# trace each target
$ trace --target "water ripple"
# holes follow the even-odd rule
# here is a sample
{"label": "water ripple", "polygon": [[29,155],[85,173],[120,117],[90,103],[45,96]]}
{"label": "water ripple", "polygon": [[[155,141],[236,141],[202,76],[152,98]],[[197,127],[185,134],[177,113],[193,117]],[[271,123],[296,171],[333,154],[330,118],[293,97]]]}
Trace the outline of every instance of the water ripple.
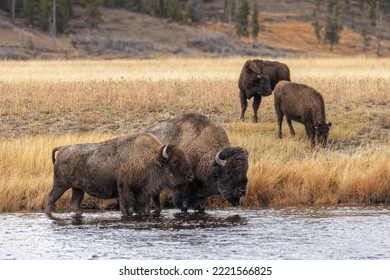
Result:
{"label": "water ripple", "polygon": [[344,206],[346,207],[296,207],[253,209],[237,209],[211,210],[204,214],[191,213],[186,215],[178,214],[176,210],[164,210],[160,216],[142,216],[122,217],[118,211],[93,211],[77,215],[70,213],[54,213],[51,219],[40,213],[10,213],[0,214],[0,259],[322,259],[390,259],[390,210],[389,206],[365,207]]}

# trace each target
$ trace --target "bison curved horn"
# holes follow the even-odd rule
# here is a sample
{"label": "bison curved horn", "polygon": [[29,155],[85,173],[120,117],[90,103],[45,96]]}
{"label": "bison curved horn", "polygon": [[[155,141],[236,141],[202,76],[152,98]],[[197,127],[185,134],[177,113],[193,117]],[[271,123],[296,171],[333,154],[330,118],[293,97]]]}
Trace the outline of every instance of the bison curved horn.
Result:
{"label": "bison curved horn", "polygon": [[222,160],[220,157],[220,153],[221,155],[222,150],[218,152],[215,157],[215,162],[219,165],[223,167],[226,165],[227,160]]}
{"label": "bison curved horn", "polygon": [[168,159],[169,157],[167,151],[168,144],[167,146],[166,144],[162,152],[162,156],[163,158]]}

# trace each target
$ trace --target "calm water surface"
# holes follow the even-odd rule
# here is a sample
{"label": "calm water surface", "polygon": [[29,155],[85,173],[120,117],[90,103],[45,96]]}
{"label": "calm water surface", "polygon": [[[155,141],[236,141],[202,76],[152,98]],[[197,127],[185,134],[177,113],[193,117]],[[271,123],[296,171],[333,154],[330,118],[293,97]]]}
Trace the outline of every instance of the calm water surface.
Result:
{"label": "calm water surface", "polygon": [[222,210],[210,210],[205,214],[195,214],[181,215],[175,209],[164,210],[159,217],[137,217],[123,218],[117,211],[97,212],[86,212],[80,216],[69,213],[53,213],[53,218],[49,218],[41,213],[24,213],[0,214],[0,259],[36,260],[43,259],[178,259],[306,259],[318,259],[322,260],[339,259],[390,259],[390,206],[379,206],[377,207],[337,207],[315,208],[309,207],[299,208],[293,207],[276,209],[272,208],[251,210],[231,208]]}

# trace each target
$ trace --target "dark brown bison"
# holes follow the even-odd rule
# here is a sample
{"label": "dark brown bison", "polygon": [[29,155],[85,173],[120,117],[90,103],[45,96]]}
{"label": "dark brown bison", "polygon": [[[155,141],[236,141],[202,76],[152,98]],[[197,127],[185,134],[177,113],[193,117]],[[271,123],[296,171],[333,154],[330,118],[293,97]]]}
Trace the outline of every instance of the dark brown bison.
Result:
{"label": "dark brown bison", "polygon": [[306,133],[311,142],[313,148],[315,145],[315,137],[317,137],[317,141],[325,147],[326,145],[331,123],[326,123],[324,99],[321,94],[314,89],[306,85],[285,81],[281,81],[276,85],[274,92],[275,109],[276,111],[279,130],[278,133],[279,138],[282,138],[282,126],[283,116],[286,116],[288,127],[289,125],[290,134],[294,136],[295,132],[292,126],[292,120],[302,123],[305,127]]}
{"label": "dark brown bison", "polygon": [[244,120],[247,107],[247,99],[254,97],[253,106],[254,115],[253,119],[254,123],[258,121],[257,111],[260,105],[262,96],[267,96],[271,95],[273,90],[278,82],[282,80],[290,81],[290,71],[287,65],[276,61],[267,61],[255,59],[256,60],[247,60],[244,65],[240,74],[238,85],[240,91],[241,111],[241,119]]}
{"label": "dark brown bison", "polygon": [[193,180],[183,186],[183,192],[173,191],[173,202],[175,206],[181,208],[182,212],[186,212],[189,207],[193,207],[196,211],[203,212],[207,204],[207,197],[215,195],[221,195],[234,206],[238,206],[240,197],[246,193],[248,162],[248,153],[244,148],[238,147],[231,147],[228,136],[225,130],[205,116],[197,113],[191,113],[178,116],[173,119],[158,122],[148,127],[145,131],[152,133],[163,143],[176,145],[184,151],[190,163],[193,176]]}
{"label": "dark brown bison", "polygon": [[[54,182],[53,187],[49,195],[45,213],[49,216],[53,206],[65,191],[72,187],[72,195],[70,203],[74,211],[79,212],[81,202],[85,192],[94,197],[103,199],[118,198],[121,211],[123,215],[130,215],[134,212],[140,214],[148,212],[150,196],[158,195],[163,188],[173,188],[178,187],[187,179],[190,172],[190,165],[182,150],[174,145],[162,145],[155,136],[148,133],[141,133],[117,138],[99,143],[74,145],[54,148],[52,154],[54,166]],[[54,155],[58,150],[57,159]]]}

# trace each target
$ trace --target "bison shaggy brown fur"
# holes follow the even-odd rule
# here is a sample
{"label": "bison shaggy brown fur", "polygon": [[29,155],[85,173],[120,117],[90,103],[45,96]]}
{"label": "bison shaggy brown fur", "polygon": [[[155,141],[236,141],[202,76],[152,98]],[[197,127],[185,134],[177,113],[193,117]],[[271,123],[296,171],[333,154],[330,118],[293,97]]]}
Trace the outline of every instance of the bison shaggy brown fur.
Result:
{"label": "bison shaggy brown fur", "polygon": [[[158,195],[163,188],[174,188],[180,186],[187,178],[190,173],[190,165],[182,150],[174,145],[162,145],[154,135],[147,133],[141,133],[112,139],[101,143],[72,145],[54,148],[52,154],[54,166],[54,182],[52,190],[49,194],[45,214],[50,215],[53,206],[66,190],[72,187],[71,205],[74,211],[79,212],[81,202],[85,192],[94,197],[105,199],[112,198],[118,198],[121,211],[123,215],[130,215],[134,212],[141,214],[148,212],[148,206],[151,196]],[[54,155],[58,150],[57,159]]]}
{"label": "bison shaggy brown fur", "polygon": [[285,81],[280,81],[274,89],[274,103],[277,116],[278,128],[279,128],[278,133],[279,138],[282,138],[282,125],[283,117],[286,116],[288,127],[289,125],[290,134],[294,136],[295,132],[292,126],[292,120],[302,123],[305,127],[306,133],[311,142],[313,148],[315,145],[315,137],[317,137],[317,141],[325,147],[326,147],[329,130],[332,125],[330,122],[326,123],[324,98],[323,100],[322,95],[313,88],[306,85]]}
{"label": "bison shaggy brown fur", "polygon": [[273,90],[278,82],[282,80],[290,81],[290,71],[287,65],[276,61],[268,61],[256,59],[254,60],[247,60],[244,65],[241,71],[238,83],[239,91],[240,89],[241,115],[241,119],[244,120],[247,107],[247,100],[254,98],[253,105],[254,116],[252,121],[257,122],[258,118],[257,112],[260,105],[262,96],[267,96],[271,95]]}
{"label": "bison shaggy brown fur", "polygon": [[189,113],[177,117],[170,120],[160,121],[146,128],[146,131],[154,134],[163,143],[176,145],[184,151],[190,162],[193,176],[193,180],[185,185],[182,192],[173,191],[173,202],[175,206],[181,208],[182,212],[186,212],[188,208],[192,206],[196,211],[203,212],[207,204],[207,197],[215,195],[221,195],[234,206],[238,206],[240,197],[246,193],[248,162],[248,153],[243,147],[231,147],[227,133],[222,127],[214,123],[207,117],[203,115],[195,113]]}

